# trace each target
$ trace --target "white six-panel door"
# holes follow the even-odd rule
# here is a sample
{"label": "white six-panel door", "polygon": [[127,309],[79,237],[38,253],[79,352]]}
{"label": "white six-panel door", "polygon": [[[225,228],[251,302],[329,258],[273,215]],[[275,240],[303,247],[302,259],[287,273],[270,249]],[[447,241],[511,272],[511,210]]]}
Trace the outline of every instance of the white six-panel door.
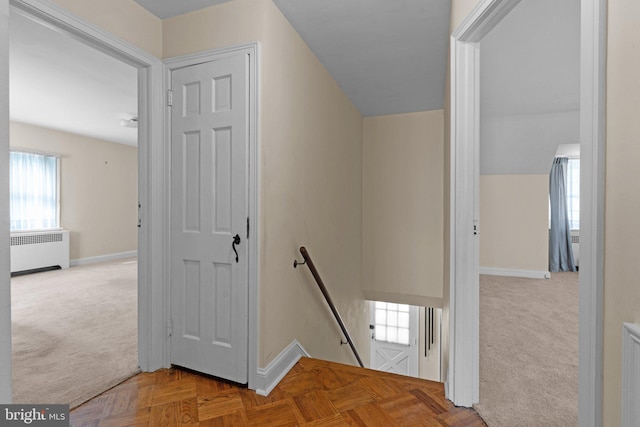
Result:
{"label": "white six-panel door", "polygon": [[[171,253],[171,363],[239,383],[247,383],[248,303],[247,217],[248,211],[248,55],[239,53],[232,56],[175,70],[171,74],[172,105],[171,118],[171,188],[172,194]],[[234,245],[236,234],[241,242]]]}

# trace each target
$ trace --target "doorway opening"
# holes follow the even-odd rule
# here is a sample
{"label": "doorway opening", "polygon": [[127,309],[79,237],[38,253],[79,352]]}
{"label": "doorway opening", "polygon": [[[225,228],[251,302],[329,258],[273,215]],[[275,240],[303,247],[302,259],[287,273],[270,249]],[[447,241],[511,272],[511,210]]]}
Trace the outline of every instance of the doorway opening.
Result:
{"label": "doorway opening", "polygon": [[[479,170],[480,244],[479,317],[480,330],[479,351],[480,395],[476,409],[489,425],[501,421],[515,426],[536,415],[568,425],[577,424],[578,378],[578,277],[573,260],[570,231],[577,237],[579,226],[579,192],[579,175],[566,176],[573,170],[567,167],[569,153],[560,149],[570,143],[576,143],[579,155],[580,125],[580,0],[562,2],[521,0],[479,43],[480,81]],[[516,414],[508,410],[514,406],[524,407]]]}
{"label": "doorway opening", "polygon": [[[10,10],[10,187],[11,261],[12,279],[12,325],[13,401],[17,403],[62,403],[76,406],[138,372],[138,269],[137,264],[138,144],[138,72],[136,68],[83,43],[13,6]],[[52,265],[61,266],[60,270],[40,272]]]}
{"label": "doorway opening", "polygon": [[370,367],[372,369],[441,382],[441,326],[442,308],[421,307],[405,304],[377,301],[369,301],[370,319],[369,331]]}
{"label": "doorway opening", "polygon": [[[451,132],[450,281],[448,381],[445,387],[447,397],[462,406],[470,406],[479,401],[478,358],[478,195],[479,87],[479,42],[518,4],[519,0],[487,0],[480,3],[452,34],[451,59]],[[579,424],[594,425],[601,421],[602,350],[603,213],[604,187],[603,161],[604,157],[604,61],[606,2],[599,0],[581,2],[580,112],[581,176],[581,212],[579,310],[580,359],[579,366]]]}
{"label": "doorway opening", "polygon": [[[164,296],[163,287],[165,282],[163,228],[166,209],[163,195],[166,170],[159,168],[149,169],[153,161],[161,166],[164,153],[162,144],[149,145],[151,139],[161,140],[162,130],[162,111],[150,102],[153,89],[162,86],[162,64],[160,60],[132,45],[70,14],[54,5],[36,0],[11,0],[3,17],[8,28],[9,7],[14,8],[29,17],[40,21],[53,30],[62,33],[125,63],[137,68],[138,128],[137,189],[138,197],[137,210],[138,239],[137,290],[138,297],[138,344],[137,361],[141,370],[150,371],[167,366],[168,352],[165,341],[165,321],[163,312],[156,307],[163,307]],[[10,334],[2,334],[3,347],[9,351],[2,351],[3,362],[0,370],[0,393],[7,401],[11,400],[11,350]],[[1,149],[5,152],[6,166],[9,167],[9,140],[4,138]],[[7,333],[10,329],[10,315],[3,316],[0,328]],[[9,279],[3,285],[2,295],[9,307]],[[2,36],[3,47],[9,49],[8,32]],[[9,113],[8,108],[2,119],[9,129]],[[8,82],[9,68],[5,67],[2,72]],[[9,208],[3,211],[7,223],[9,219]],[[3,254],[9,259],[9,248],[5,247]],[[8,187],[2,190],[8,199]],[[158,268],[150,269],[152,260]],[[5,93],[9,96],[8,85]]]}

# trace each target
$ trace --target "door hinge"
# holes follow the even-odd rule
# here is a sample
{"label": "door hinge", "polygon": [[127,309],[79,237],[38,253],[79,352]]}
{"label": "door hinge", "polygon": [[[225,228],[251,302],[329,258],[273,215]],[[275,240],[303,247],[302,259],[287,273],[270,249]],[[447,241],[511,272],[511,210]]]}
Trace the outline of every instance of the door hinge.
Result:
{"label": "door hinge", "polygon": [[140,228],[141,228],[142,220],[140,213],[141,207],[141,203],[138,203],[138,222],[137,227]]}
{"label": "door hinge", "polygon": [[249,239],[250,224],[250,220],[248,216],[247,218],[246,231],[246,238]]}
{"label": "door hinge", "polygon": [[173,332],[172,321],[170,318],[167,322],[167,334],[170,338],[171,337]]}
{"label": "door hinge", "polygon": [[167,104],[170,108],[173,104],[173,91],[169,89],[167,92]]}

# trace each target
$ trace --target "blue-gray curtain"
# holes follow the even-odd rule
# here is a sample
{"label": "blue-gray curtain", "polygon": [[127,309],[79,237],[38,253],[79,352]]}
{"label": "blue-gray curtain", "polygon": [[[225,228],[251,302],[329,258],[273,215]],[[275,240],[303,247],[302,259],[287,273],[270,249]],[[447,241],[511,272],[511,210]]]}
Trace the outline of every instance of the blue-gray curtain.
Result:
{"label": "blue-gray curtain", "polygon": [[549,241],[549,270],[552,272],[569,271],[576,271],[572,248],[567,205],[567,170],[568,158],[555,158],[550,172],[549,191],[550,199],[551,217]]}

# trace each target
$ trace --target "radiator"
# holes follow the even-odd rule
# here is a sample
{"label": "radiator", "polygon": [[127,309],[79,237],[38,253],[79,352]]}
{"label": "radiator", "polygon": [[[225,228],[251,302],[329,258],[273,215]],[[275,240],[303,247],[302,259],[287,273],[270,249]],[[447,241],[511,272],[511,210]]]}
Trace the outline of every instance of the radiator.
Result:
{"label": "radiator", "polygon": [[640,418],[640,325],[627,323],[623,324],[622,345],[623,349],[622,384],[622,427],[636,427]]}
{"label": "radiator", "polygon": [[579,266],[579,247],[580,249],[579,240],[579,230],[573,230],[569,233],[571,234],[572,249],[574,258],[574,262],[576,266]]}
{"label": "radiator", "polygon": [[69,268],[69,230],[57,230],[55,231],[12,233],[10,239],[11,273],[57,266],[64,269]]}

